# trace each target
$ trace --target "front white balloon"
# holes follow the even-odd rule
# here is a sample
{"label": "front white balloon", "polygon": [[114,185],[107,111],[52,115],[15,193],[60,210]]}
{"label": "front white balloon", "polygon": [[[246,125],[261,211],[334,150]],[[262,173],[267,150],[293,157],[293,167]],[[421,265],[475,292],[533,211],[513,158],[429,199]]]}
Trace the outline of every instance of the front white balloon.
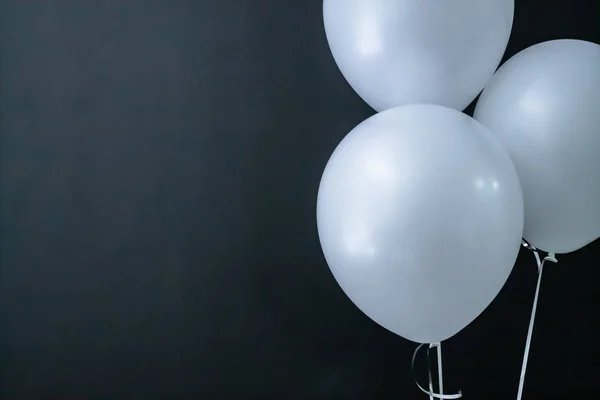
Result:
{"label": "front white balloon", "polygon": [[338,146],[327,164],[319,188],[317,206],[318,231],[324,255],[335,278],[347,295],[365,314],[384,327],[407,339],[422,343],[438,342],[453,336],[477,317],[498,294],[510,274],[520,247],[523,225],[523,201],[518,177],[508,155],[491,133],[475,120],[455,110],[436,105],[408,105],[384,111],[366,120],[349,133]]}
{"label": "front white balloon", "polygon": [[515,0],[323,0],[324,21],[327,38],[336,63],[351,86],[370,106],[379,111],[396,106],[415,103],[432,103],[462,110],[471,103],[483,88],[498,66],[506,47],[512,26]]}
{"label": "front white balloon", "polygon": [[508,151],[518,171],[522,185],[525,204],[525,220],[524,237],[532,245],[543,250],[556,253],[567,253],[581,248],[600,236],[600,45],[578,40],[554,40],[532,46],[515,55],[500,68],[482,94],[476,108],[475,118],[490,128]]}

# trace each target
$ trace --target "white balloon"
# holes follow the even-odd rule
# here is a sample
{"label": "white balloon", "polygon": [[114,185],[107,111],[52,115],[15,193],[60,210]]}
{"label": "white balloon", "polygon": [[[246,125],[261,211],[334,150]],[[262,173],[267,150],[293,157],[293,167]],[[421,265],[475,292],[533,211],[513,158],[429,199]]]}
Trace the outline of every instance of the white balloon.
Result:
{"label": "white balloon", "polygon": [[370,106],[379,111],[396,106],[417,103],[431,103],[462,110],[474,100],[497,68],[505,51],[512,27],[515,0],[323,0],[324,24],[329,45],[337,65],[351,86]]}
{"label": "white balloon", "polygon": [[484,310],[501,290],[511,271],[520,247],[523,224],[523,201],[517,174],[508,155],[491,133],[475,120],[455,110],[435,105],[408,105],[387,110],[364,121],[348,134],[338,146],[327,164],[319,188],[317,206],[318,231],[325,258],[338,283],[353,302],[374,321],[397,334],[415,342],[428,343],[445,340],[464,328]]}
{"label": "white balloon", "polygon": [[524,238],[536,248],[555,253],[567,253],[578,249],[600,237],[600,45],[578,40],[554,40],[532,46],[515,55],[500,68],[482,94],[475,111],[475,118],[491,129],[508,151],[516,167],[522,184],[525,204],[525,217]]}

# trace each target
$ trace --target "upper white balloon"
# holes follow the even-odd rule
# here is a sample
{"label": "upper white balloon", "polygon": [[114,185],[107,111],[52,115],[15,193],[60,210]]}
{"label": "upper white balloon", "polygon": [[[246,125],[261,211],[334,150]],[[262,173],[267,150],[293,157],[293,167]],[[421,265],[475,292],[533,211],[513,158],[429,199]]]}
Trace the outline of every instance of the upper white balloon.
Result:
{"label": "upper white balloon", "polygon": [[373,108],[378,111],[401,105],[416,103],[430,103],[461,110],[467,107],[481,91],[498,66],[506,48],[512,27],[515,0],[323,0],[324,21],[327,38],[336,63],[350,85]]}

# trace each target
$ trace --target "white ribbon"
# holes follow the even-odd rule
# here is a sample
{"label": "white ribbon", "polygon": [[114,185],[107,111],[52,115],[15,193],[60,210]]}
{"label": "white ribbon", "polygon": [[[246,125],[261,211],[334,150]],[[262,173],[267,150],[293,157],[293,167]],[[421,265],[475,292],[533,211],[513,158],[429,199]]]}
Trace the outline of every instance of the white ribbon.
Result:
{"label": "white ribbon", "polygon": [[[446,395],[443,394],[442,358],[441,355],[441,343],[432,343],[428,345],[427,353],[428,371],[428,390],[420,385],[415,375],[415,365],[416,357],[419,351],[425,344],[420,344],[414,351],[411,363],[415,382],[417,386],[421,391],[429,396],[430,400],[439,399],[447,399],[449,400],[462,398],[462,392],[458,390],[458,394]],[[533,331],[535,320],[543,270],[544,265],[546,261],[558,263],[554,253],[550,253],[541,261],[538,250],[523,240],[523,246],[533,251],[536,261],[538,269],[538,277],[526,342],[518,391],[517,400],[521,400],[523,391]],[[434,392],[430,361],[430,350],[435,347],[437,350],[439,386],[439,393]]]}
{"label": "white ribbon", "polygon": [[517,397],[517,400],[521,400],[523,391],[531,343],[539,295],[544,264],[547,260],[554,263],[558,262],[553,253],[549,253],[541,262],[539,254],[536,248],[523,241],[523,246],[532,250],[535,257],[538,269],[538,278],[532,309],[526,342],[520,378]]}
{"label": "white ribbon", "polygon": [[[421,391],[429,396],[430,400],[437,399],[458,399],[462,398],[462,393],[460,390],[457,394],[447,395],[443,394],[442,360],[441,355],[441,343],[436,343],[428,344],[427,354],[428,370],[428,381],[429,391],[420,385],[415,375],[415,361],[419,350],[427,344],[421,344],[414,350],[411,366],[412,364],[413,377],[417,386]],[[440,393],[436,393],[434,392],[430,361],[430,351],[433,347],[437,348],[438,356],[438,367],[439,389]]]}

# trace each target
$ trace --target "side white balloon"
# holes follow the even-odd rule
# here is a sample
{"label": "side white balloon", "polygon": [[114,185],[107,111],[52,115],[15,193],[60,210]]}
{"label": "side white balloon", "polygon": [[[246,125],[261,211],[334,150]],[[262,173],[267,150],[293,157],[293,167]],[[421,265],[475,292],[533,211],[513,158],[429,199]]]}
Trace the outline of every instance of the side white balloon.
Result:
{"label": "side white balloon", "polygon": [[319,188],[317,206],[318,231],[325,258],[336,280],[348,296],[365,314],[384,327],[407,339],[422,343],[438,342],[451,337],[472,322],[492,301],[504,285],[512,269],[520,247],[523,225],[523,201],[518,177],[509,156],[490,132],[475,120],[455,110],[435,105],[408,105],[387,110],[366,120],[349,133],[338,146],[326,166]]}
{"label": "side white balloon", "polygon": [[324,23],[327,38],[336,63],[351,86],[370,106],[379,111],[396,106],[417,103],[431,103],[462,110],[471,103],[483,88],[498,66],[505,51],[512,27],[515,0],[323,0]]}
{"label": "side white balloon", "polygon": [[566,253],[574,251],[600,237],[600,45],[578,40],[554,40],[532,46],[515,55],[500,68],[482,94],[475,111],[475,118],[490,128],[508,151],[517,169],[522,184],[525,204],[525,217],[524,238],[536,248],[555,253]]}

